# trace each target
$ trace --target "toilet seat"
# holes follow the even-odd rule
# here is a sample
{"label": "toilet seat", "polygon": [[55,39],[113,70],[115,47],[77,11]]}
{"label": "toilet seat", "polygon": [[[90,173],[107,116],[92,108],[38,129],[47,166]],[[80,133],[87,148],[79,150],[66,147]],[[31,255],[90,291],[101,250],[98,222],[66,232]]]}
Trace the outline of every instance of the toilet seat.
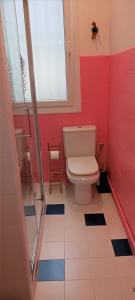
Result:
{"label": "toilet seat", "polygon": [[99,178],[99,170],[97,173],[90,175],[85,176],[87,175],[82,176],[74,175],[68,170],[68,169],[67,167],[67,176],[70,182],[72,182],[74,184],[85,185],[89,185],[97,182]]}
{"label": "toilet seat", "polygon": [[81,157],[69,157],[67,160],[67,166],[69,173],[74,175],[75,176],[90,176],[98,173],[99,171],[98,165],[96,160],[94,156],[83,156]]}

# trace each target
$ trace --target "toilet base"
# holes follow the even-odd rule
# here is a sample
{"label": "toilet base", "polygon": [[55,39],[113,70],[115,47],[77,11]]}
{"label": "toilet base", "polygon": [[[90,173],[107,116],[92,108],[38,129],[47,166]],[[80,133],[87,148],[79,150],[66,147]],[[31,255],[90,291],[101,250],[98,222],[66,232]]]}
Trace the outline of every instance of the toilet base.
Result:
{"label": "toilet base", "polygon": [[84,185],[76,184],[74,185],[75,191],[75,202],[79,204],[86,205],[84,204],[89,204],[92,200],[92,185],[88,184],[90,185]]}

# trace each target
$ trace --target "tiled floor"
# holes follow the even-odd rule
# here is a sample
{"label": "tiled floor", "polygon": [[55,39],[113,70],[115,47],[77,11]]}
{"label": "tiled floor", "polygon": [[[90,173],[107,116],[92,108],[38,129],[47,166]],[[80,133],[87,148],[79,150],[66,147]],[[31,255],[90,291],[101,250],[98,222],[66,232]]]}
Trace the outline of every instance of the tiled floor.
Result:
{"label": "tiled floor", "polygon": [[[95,189],[93,201],[90,205],[79,205],[74,202],[73,190],[71,184],[65,187],[62,196],[56,186],[50,196],[47,191],[48,214],[45,217],[44,229],[38,276],[38,280],[35,300],[88,300],[131,300],[135,299],[135,261],[128,243],[127,238],[111,196],[111,194],[98,194]],[[56,204],[65,204],[58,206],[57,208]],[[51,204],[55,206],[50,207]]]}
{"label": "tiled floor", "polygon": [[[28,243],[30,257],[31,259],[31,261],[33,261],[35,254],[37,240],[38,234],[38,230],[40,226],[41,217],[42,205],[42,201],[39,201],[40,197],[40,194],[39,183],[34,183],[33,189],[29,189],[28,185],[24,190],[23,188],[24,211],[26,227]],[[34,188],[34,193],[33,191]]]}

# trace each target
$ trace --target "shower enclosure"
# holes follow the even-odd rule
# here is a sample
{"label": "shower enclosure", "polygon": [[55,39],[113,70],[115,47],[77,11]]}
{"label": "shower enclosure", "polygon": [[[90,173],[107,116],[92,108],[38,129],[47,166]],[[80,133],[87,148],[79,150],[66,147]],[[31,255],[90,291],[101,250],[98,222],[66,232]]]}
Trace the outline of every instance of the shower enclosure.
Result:
{"label": "shower enclosure", "polygon": [[14,125],[16,138],[20,176],[24,206],[24,211],[28,242],[31,268],[34,270],[36,252],[41,225],[42,216],[44,212],[45,206],[44,181],[41,154],[41,150],[39,129],[35,82],[32,47],[29,11],[29,4],[27,0],[2,0],[0,4],[0,11],[2,18],[4,39],[5,41],[5,50],[9,79],[11,94],[13,102],[13,111]]}

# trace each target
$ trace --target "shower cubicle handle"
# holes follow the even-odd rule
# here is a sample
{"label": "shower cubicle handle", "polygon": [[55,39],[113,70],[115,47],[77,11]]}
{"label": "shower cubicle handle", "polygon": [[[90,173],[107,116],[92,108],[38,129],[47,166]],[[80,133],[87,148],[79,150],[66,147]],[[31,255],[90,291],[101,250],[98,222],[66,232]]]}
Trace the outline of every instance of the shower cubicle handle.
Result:
{"label": "shower cubicle handle", "polygon": [[31,128],[30,115],[28,107],[27,109],[25,109],[26,114],[27,112],[28,124],[29,134],[26,136],[31,137],[32,137]]}

